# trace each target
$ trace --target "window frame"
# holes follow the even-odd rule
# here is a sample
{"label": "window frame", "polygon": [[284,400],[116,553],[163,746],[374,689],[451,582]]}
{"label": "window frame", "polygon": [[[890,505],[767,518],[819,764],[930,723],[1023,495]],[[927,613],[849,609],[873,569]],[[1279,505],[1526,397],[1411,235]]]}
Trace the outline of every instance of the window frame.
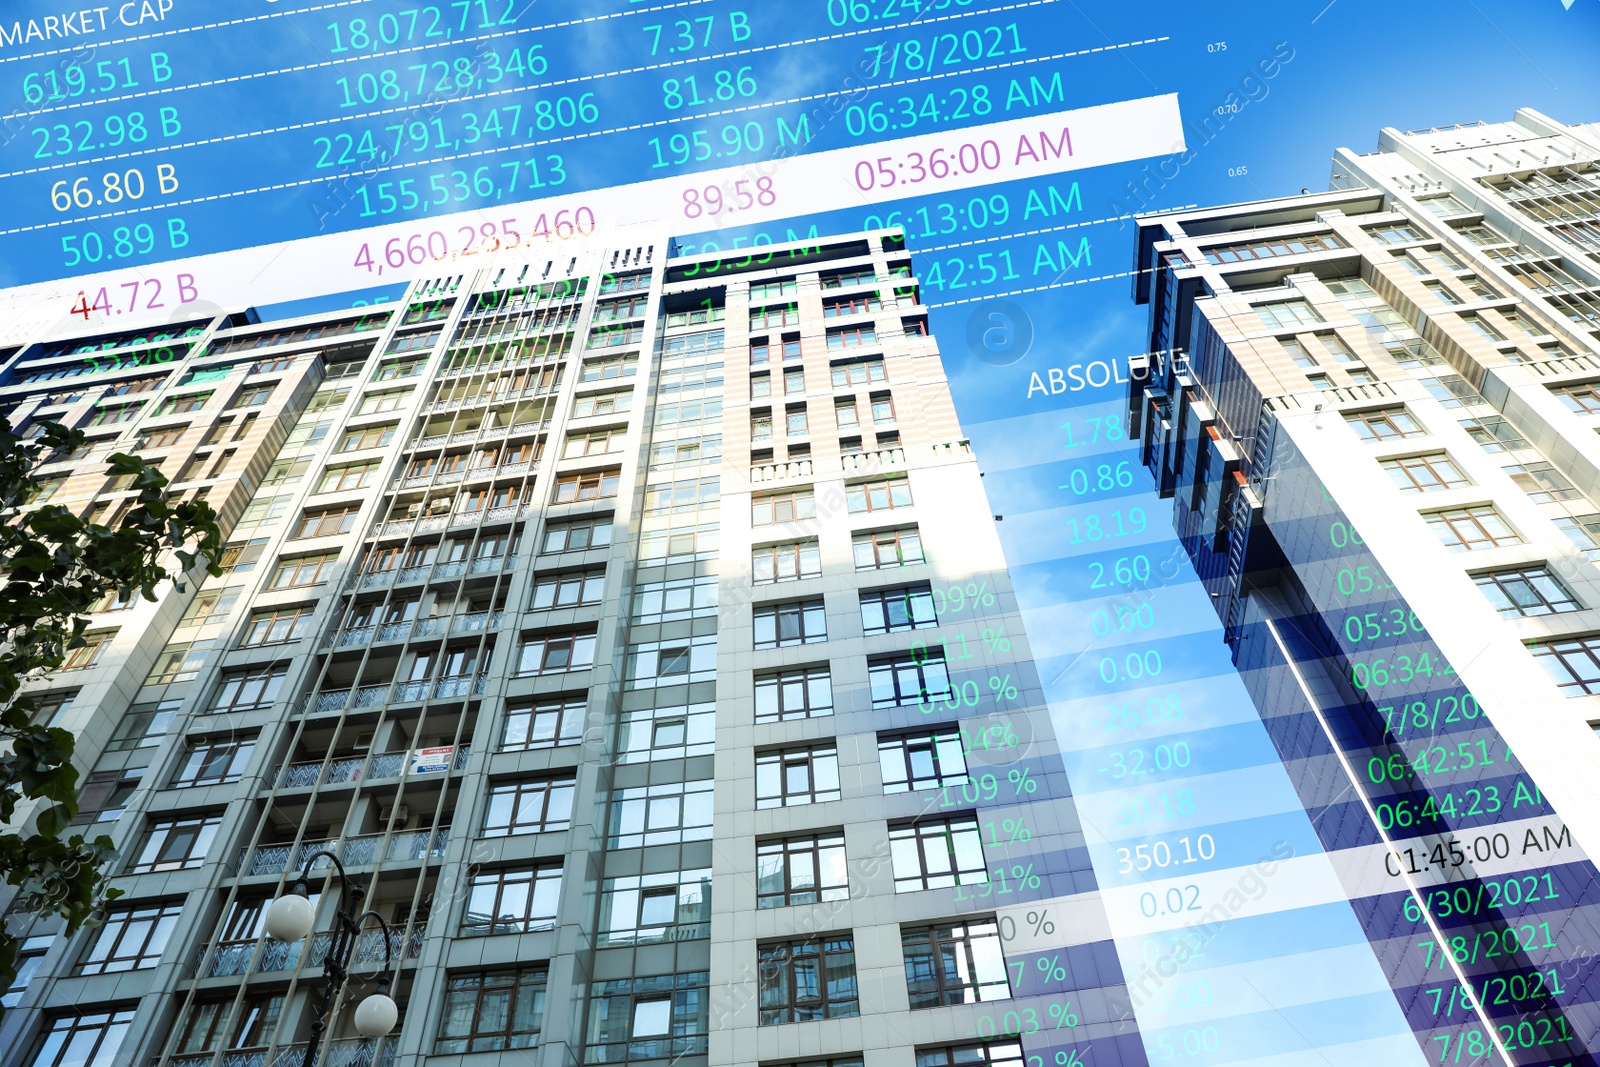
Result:
{"label": "window frame", "polygon": [[[570,828],[576,787],[576,775],[553,774],[540,777],[491,782],[485,795],[483,813],[478,829],[478,836],[482,838],[514,837],[565,831]],[[537,797],[537,818],[526,818],[525,798]],[[492,822],[498,808],[503,808],[504,823]],[[509,807],[496,803],[509,797]]]}

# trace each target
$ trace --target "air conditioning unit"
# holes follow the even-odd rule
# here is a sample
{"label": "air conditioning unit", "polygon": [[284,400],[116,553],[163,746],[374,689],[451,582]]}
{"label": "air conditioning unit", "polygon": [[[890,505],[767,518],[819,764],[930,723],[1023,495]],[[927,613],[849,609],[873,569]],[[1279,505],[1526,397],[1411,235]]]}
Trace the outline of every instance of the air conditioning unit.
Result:
{"label": "air conditioning unit", "polygon": [[394,830],[408,829],[409,811],[407,805],[401,804],[394,807],[380,807],[378,817],[379,828],[387,828],[393,816]]}

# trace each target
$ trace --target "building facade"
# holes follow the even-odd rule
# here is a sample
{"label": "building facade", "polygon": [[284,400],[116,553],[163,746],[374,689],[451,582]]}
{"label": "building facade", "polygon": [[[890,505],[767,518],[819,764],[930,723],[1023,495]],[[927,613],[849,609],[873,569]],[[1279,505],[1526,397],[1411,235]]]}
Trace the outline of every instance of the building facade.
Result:
{"label": "building facade", "polygon": [[[349,1010],[384,968],[384,935],[368,927],[320,1062],[330,1064],[919,1064],[1068,1062],[1068,1050],[1097,1065],[1146,1063],[971,449],[962,438],[910,257],[897,233],[872,232],[691,258],[654,244],[508,251],[476,271],[415,281],[398,303],[263,323],[247,309],[151,331],[46,338],[7,352],[0,401],[21,433],[46,420],[86,427],[89,444],[49,464],[40,500],[114,521],[123,489],[104,480],[105,455],[125,449],[159,462],[178,493],[210,499],[228,534],[222,576],[164,588],[159,602],[107,603],[65,671],[29,686],[50,722],[75,733],[84,787],[80,824],[117,842],[116,899],[101,925],[64,939],[52,922],[11,911],[26,957],[0,1030],[8,1064],[301,1067],[328,935],[288,946],[263,936],[264,911],[321,848],[332,851],[386,922],[400,1026],[378,1042],[357,1037]],[[318,930],[329,930],[340,883],[312,859]]]}
{"label": "building facade", "polygon": [[1383,134],[1374,154],[1337,153],[1330,192],[1141,218],[1134,298],[1150,307],[1150,354],[1130,385],[1130,414],[1145,464],[1173,505],[1173,523],[1221,618],[1234,659],[1429,1062],[1587,1063],[1600,1035],[1596,874],[1585,850],[1600,848],[1600,739],[1600,272],[1600,126],[1567,126],[1526,110],[1510,122]]}

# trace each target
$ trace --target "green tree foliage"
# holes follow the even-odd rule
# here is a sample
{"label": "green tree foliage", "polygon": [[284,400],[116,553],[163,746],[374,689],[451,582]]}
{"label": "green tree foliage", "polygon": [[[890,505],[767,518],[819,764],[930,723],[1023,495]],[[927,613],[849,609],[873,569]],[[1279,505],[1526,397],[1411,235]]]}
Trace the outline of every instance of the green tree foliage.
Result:
{"label": "green tree foliage", "polygon": [[[168,577],[178,580],[203,562],[209,574],[220,574],[221,536],[213,510],[203,501],[173,503],[165,491],[168,479],[137,456],[120,453],[109,456],[109,472],[138,492],[136,502],[114,529],[80,519],[63,506],[49,504],[24,513],[20,510],[41,492],[36,470],[46,455],[78,449],[84,433],[53,424],[32,441],[19,438],[0,422],[0,613],[0,749],[10,748],[0,759],[0,877],[21,889],[19,908],[63,917],[68,935],[93,918],[118,891],[107,887],[106,865],[115,855],[110,837],[62,836],[77,813],[78,773],[71,763],[75,738],[65,730],[34,724],[37,709],[32,698],[16,696],[24,682],[60,669],[70,649],[80,646],[93,606],[110,592],[156,601],[156,587]],[[16,977],[18,942],[0,925],[0,991]],[[29,834],[13,823],[18,807],[28,801],[40,801]],[[169,550],[180,566],[169,575],[165,561]]]}

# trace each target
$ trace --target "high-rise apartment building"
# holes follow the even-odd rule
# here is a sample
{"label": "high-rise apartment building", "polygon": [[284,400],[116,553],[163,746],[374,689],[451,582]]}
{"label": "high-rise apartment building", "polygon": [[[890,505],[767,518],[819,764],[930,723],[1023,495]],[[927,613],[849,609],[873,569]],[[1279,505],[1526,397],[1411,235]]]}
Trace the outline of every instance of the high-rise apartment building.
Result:
{"label": "high-rise apartment building", "polygon": [[[414,282],[398,303],[268,322],[245,310],[160,329],[35,340],[6,354],[0,402],[20,432],[51,419],[87,429],[83,450],[51,461],[40,501],[115,520],[122,487],[104,477],[105,455],[127,449],[159,463],[178,493],[208,497],[228,533],[222,576],[162,590],[160,602],[106,603],[65,671],[30,686],[51,722],[77,734],[84,830],[115,838],[119,896],[100,925],[64,939],[53,922],[10,912],[26,954],[0,1033],[8,1065],[301,1067],[328,936],[287,945],[263,936],[264,912],[319,848],[332,851],[389,925],[399,1027],[378,1043],[356,1036],[350,1010],[384,967],[383,935],[368,924],[321,1064],[821,1064],[884,1067],[1146,1062],[972,452],[962,438],[910,257],[897,233],[871,232],[729,254],[673,257],[656,245],[507,252],[480,270]],[[320,859],[310,879],[321,931],[329,930],[339,883]]]}
{"label": "high-rise apartment building", "polygon": [[1428,1062],[1587,1063],[1600,1040],[1596,870],[1584,850],[1600,848],[1600,509],[1600,126],[1567,126],[1524,110],[1513,121],[1401,133],[1386,129],[1374,154],[1337,153],[1331,192],[1140,218],[1135,299],[1150,306],[1150,354],[1130,384],[1130,415],[1143,461],[1173,504],[1173,523],[1219,613],[1235,661]]}

